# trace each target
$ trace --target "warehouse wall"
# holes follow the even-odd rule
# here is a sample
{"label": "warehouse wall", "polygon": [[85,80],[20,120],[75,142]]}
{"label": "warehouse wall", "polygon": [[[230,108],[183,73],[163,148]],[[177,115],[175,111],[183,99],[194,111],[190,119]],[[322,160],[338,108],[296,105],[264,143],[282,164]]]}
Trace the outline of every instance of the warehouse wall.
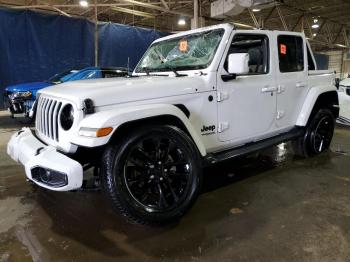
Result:
{"label": "warehouse wall", "polygon": [[[2,94],[6,86],[19,83],[38,81],[43,81],[55,74],[71,68],[94,66],[94,24],[87,20],[67,17],[59,15],[51,15],[30,11],[16,11],[0,8],[0,108],[3,107],[3,98]],[[167,34],[157,31],[110,23],[100,23],[99,28],[99,66],[126,66],[129,59],[131,69],[135,66],[143,53],[152,41]]]}
{"label": "warehouse wall", "polygon": [[329,66],[329,56],[324,54],[316,53],[314,53],[315,61],[316,59],[317,68],[320,70],[328,70]]}
{"label": "warehouse wall", "polygon": [[337,73],[337,77],[341,77],[342,71],[343,52],[344,51],[333,50],[335,51],[330,51],[322,52],[322,54],[326,55],[329,57],[328,68],[329,70],[336,71]]}

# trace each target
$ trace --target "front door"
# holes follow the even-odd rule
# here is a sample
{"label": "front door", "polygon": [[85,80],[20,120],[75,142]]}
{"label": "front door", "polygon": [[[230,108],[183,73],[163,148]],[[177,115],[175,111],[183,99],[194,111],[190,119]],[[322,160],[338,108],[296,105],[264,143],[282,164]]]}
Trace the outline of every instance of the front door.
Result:
{"label": "front door", "polygon": [[[226,53],[226,59],[222,64],[218,72],[218,128],[220,141],[229,141],[232,145],[244,142],[248,142],[269,133],[274,124],[276,116],[276,91],[275,78],[273,74],[273,65],[270,58],[270,43],[268,35],[263,33],[236,33]],[[235,79],[226,82],[222,80],[221,75],[227,74],[227,59],[228,55],[234,53],[249,53],[249,73],[246,75],[240,75]]]}

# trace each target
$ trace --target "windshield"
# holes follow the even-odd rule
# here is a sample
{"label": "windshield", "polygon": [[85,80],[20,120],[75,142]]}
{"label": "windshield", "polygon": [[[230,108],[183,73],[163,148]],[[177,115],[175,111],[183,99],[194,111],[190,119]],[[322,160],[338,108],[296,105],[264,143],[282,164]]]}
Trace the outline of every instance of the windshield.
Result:
{"label": "windshield", "polygon": [[203,69],[209,66],[215,55],[216,51],[224,33],[224,29],[218,29],[214,30],[199,33],[187,35],[155,43],[148,49],[135,70],[136,73],[149,72],[156,72],[176,70],[186,70]]}
{"label": "windshield", "polygon": [[49,82],[56,84],[61,83],[67,81],[71,76],[73,74],[79,71],[77,70],[70,70],[63,72],[55,75],[48,80],[48,82]]}

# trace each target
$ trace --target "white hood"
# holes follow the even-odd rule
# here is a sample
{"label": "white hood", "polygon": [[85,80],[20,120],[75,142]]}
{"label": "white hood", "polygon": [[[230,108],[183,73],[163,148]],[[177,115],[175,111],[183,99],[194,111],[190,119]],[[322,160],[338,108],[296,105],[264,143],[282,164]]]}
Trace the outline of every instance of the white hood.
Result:
{"label": "white hood", "polygon": [[83,101],[88,98],[92,100],[95,106],[97,107],[150,99],[173,96],[206,91],[207,86],[204,81],[205,76],[183,76],[179,77],[163,76],[139,76],[141,77],[123,78],[116,78],[89,80],[73,81],[57,85],[44,89],[39,93],[59,99],[63,99],[68,100],[76,104],[79,109],[83,109]]}
{"label": "white hood", "polygon": [[350,78],[347,78],[343,80],[340,82],[340,85],[347,86],[345,87],[350,87]]}

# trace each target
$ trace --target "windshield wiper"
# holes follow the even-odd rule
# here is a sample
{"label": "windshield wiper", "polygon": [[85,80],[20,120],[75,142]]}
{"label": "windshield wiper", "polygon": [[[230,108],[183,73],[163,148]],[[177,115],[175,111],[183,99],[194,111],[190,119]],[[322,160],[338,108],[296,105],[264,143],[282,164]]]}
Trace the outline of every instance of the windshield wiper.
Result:
{"label": "windshield wiper", "polygon": [[151,75],[152,70],[154,70],[153,68],[145,67],[141,67],[142,71],[139,72],[142,73],[142,72],[146,73],[147,76],[169,76],[167,75],[162,74],[158,74],[152,73]]}
{"label": "windshield wiper", "polygon": [[[162,71],[159,71],[157,72],[161,72],[165,70],[167,70],[172,71],[175,75],[176,77],[180,77],[189,76],[186,74],[181,74],[174,68],[170,66],[164,66],[166,67],[162,67]],[[155,68],[143,67],[141,68],[144,73],[146,73],[147,76],[165,76],[167,75],[159,74],[149,74],[153,71],[151,70],[158,70]]]}
{"label": "windshield wiper", "polygon": [[161,68],[164,69],[172,71],[175,75],[176,77],[180,77],[189,76],[186,74],[181,74],[174,68],[170,66],[166,66],[166,67]]}

